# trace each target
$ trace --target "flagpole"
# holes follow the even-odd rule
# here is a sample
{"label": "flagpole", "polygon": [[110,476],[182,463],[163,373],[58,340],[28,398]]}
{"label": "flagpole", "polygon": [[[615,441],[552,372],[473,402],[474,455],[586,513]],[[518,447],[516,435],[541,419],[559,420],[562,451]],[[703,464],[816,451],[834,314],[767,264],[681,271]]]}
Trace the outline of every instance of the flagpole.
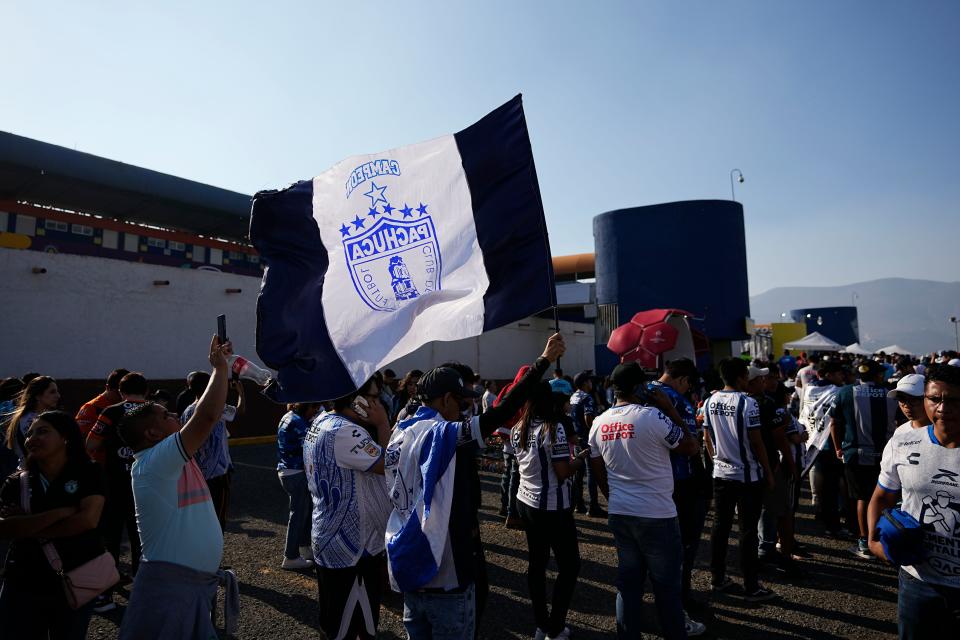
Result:
{"label": "flagpole", "polygon": [[[553,307],[553,312],[555,324],[555,333],[560,334],[559,314],[559,310],[556,304]],[[555,365],[556,369],[561,369],[560,362],[560,358],[558,357]]]}

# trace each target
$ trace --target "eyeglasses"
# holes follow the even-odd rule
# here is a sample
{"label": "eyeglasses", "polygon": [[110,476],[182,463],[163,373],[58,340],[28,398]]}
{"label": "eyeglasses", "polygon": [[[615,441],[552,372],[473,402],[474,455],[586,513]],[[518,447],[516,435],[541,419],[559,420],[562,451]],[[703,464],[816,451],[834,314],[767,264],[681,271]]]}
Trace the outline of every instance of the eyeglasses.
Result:
{"label": "eyeglasses", "polygon": [[946,407],[956,408],[960,407],[960,396],[949,398],[945,398],[942,396],[928,396],[924,396],[925,400],[936,406],[942,405]]}

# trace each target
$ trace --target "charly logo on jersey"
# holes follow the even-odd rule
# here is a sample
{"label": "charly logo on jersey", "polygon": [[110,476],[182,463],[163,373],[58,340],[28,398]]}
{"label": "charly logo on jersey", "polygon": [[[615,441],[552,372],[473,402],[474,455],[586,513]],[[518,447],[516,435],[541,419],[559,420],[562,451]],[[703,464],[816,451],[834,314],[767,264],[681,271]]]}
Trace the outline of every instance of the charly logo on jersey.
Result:
{"label": "charly logo on jersey", "polygon": [[353,169],[346,183],[346,198],[360,194],[369,198],[369,202],[357,199],[358,206],[362,201],[365,210],[342,224],[340,230],[347,265],[355,288],[363,301],[374,310],[388,312],[396,311],[405,303],[427,294],[441,289],[442,262],[439,243],[429,203],[416,200],[417,207],[402,199],[401,169],[397,160],[383,159],[365,163]]}
{"label": "charly logo on jersey", "polygon": [[78,482],[75,480],[68,480],[64,485],[64,489],[67,494],[73,494],[77,492],[78,486]]}

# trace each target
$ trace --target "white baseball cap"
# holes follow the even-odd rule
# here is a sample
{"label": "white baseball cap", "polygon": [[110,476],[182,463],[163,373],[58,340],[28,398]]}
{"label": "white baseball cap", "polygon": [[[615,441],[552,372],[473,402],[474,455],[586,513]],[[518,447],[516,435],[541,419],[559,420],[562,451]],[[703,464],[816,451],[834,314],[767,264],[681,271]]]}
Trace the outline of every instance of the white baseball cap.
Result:
{"label": "white baseball cap", "polygon": [[916,397],[920,397],[924,396],[925,377],[922,375],[914,373],[915,374],[908,374],[899,379],[897,383],[896,388],[888,393],[888,397],[894,397],[899,393]]}
{"label": "white baseball cap", "polygon": [[748,371],[748,380],[753,380],[759,377],[763,377],[769,375],[769,368],[759,368],[749,364]]}

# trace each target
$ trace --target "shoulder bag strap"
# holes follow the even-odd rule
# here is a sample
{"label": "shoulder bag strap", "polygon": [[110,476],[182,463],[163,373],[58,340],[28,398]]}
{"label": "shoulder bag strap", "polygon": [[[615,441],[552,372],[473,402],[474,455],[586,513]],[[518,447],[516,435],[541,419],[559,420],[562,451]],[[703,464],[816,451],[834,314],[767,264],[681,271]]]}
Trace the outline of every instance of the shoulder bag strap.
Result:
{"label": "shoulder bag strap", "polygon": [[[41,545],[43,552],[52,568],[57,574],[62,575],[62,561],[53,543],[41,540]],[[20,488],[21,508],[27,514],[31,513],[30,506],[29,472],[26,470],[22,470],[19,477],[20,483]]]}

